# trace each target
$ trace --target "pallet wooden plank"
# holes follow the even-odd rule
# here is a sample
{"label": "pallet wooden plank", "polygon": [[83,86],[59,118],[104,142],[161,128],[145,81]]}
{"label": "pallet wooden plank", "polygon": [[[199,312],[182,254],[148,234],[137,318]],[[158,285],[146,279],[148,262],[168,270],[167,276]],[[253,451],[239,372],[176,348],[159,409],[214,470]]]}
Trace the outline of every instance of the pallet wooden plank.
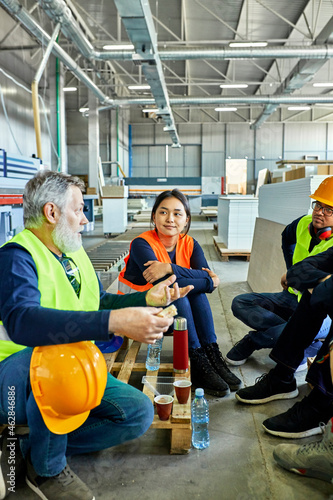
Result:
{"label": "pallet wooden plank", "polygon": [[171,441],[170,454],[188,454],[191,448],[191,428],[190,426],[187,428],[174,428],[171,432]]}
{"label": "pallet wooden plank", "polygon": [[222,261],[229,261],[229,257],[245,257],[248,262],[250,259],[251,251],[248,249],[229,249],[225,247],[225,244],[216,241],[215,237],[213,237],[214,245]]}
{"label": "pallet wooden plank", "polygon": [[141,345],[141,343],[137,341],[133,341],[126,356],[125,361],[122,366],[120,370],[117,378],[121,381],[127,383],[131,375],[133,367],[140,349]]}
{"label": "pallet wooden plank", "polygon": [[[159,370],[159,372],[168,373],[172,372],[173,369],[171,364],[169,363],[161,363]],[[133,372],[145,372],[146,370],[145,363],[136,362],[132,369]],[[115,372],[119,372],[122,366],[123,366],[123,362],[120,362],[116,361],[113,365],[112,370]]]}
{"label": "pallet wooden plank", "polygon": [[118,355],[118,351],[111,353],[104,353],[104,357],[106,362],[108,372],[111,372],[112,368],[116,358]]}

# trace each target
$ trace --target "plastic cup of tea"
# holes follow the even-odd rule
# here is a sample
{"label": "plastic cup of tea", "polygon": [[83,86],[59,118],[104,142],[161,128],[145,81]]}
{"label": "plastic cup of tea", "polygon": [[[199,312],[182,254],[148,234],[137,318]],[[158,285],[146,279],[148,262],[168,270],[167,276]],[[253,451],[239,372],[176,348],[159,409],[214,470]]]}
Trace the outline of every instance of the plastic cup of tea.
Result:
{"label": "plastic cup of tea", "polygon": [[159,396],[155,396],[154,400],[157,412],[160,419],[161,420],[168,420],[172,410],[172,406],[174,398],[172,396],[168,395],[157,395]]}
{"label": "plastic cup of tea", "polygon": [[175,380],[173,383],[175,390],[176,396],[179,404],[186,404],[188,400],[190,393],[192,384],[190,380]]}

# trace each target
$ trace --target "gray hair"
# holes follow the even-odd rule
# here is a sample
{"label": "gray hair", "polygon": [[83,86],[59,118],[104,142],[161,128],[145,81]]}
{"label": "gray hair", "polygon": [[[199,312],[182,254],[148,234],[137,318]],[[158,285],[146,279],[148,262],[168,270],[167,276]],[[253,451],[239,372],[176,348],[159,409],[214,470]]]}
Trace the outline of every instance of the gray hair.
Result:
{"label": "gray hair", "polygon": [[25,228],[39,228],[45,220],[43,212],[43,208],[46,203],[51,202],[57,205],[62,212],[70,198],[69,186],[76,186],[83,192],[85,188],[84,183],[79,177],[73,176],[63,173],[51,171],[39,171],[33,178],[29,180],[25,187],[23,198],[23,216]]}

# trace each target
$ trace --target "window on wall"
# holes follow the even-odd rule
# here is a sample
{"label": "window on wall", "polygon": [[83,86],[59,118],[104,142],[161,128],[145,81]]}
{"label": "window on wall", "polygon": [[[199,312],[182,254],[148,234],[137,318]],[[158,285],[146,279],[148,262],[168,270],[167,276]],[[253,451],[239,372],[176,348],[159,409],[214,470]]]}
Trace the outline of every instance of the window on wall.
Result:
{"label": "window on wall", "polygon": [[132,153],[133,177],[201,177],[201,145],[186,145],[179,148],[173,148],[170,146],[160,145],[158,146],[132,146]]}

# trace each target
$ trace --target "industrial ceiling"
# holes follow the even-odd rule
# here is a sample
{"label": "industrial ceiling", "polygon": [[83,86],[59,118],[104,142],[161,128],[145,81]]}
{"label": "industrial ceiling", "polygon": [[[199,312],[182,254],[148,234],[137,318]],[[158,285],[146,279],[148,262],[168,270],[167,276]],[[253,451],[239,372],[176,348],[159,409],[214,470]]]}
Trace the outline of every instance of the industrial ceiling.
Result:
{"label": "industrial ceiling", "polygon": [[[66,86],[75,87],[78,91],[66,97],[66,106],[72,109],[86,107],[89,88],[100,101],[101,109],[127,106],[142,112],[148,108],[153,110],[148,115],[151,119],[164,121],[165,129],[170,135],[173,145],[178,146],[177,123],[191,122],[191,109],[199,109],[203,121],[219,122],[225,119],[247,122],[252,129],[263,126],[267,120],[283,121],[309,113],[312,121],[333,119],[333,0],[215,0],[116,0],[112,1],[76,0],[0,0],[0,8],[6,15],[6,22],[1,25],[0,50],[10,52],[24,59],[32,68],[37,67],[56,28],[60,28],[60,33],[51,50],[66,67]],[[230,108],[227,114],[215,108]],[[150,86],[140,90],[139,85]],[[222,89],[220,85],[233,85]],[[287,110],[292,104],[295,110]],[[18,29],[18,22],[24,30]]]}

